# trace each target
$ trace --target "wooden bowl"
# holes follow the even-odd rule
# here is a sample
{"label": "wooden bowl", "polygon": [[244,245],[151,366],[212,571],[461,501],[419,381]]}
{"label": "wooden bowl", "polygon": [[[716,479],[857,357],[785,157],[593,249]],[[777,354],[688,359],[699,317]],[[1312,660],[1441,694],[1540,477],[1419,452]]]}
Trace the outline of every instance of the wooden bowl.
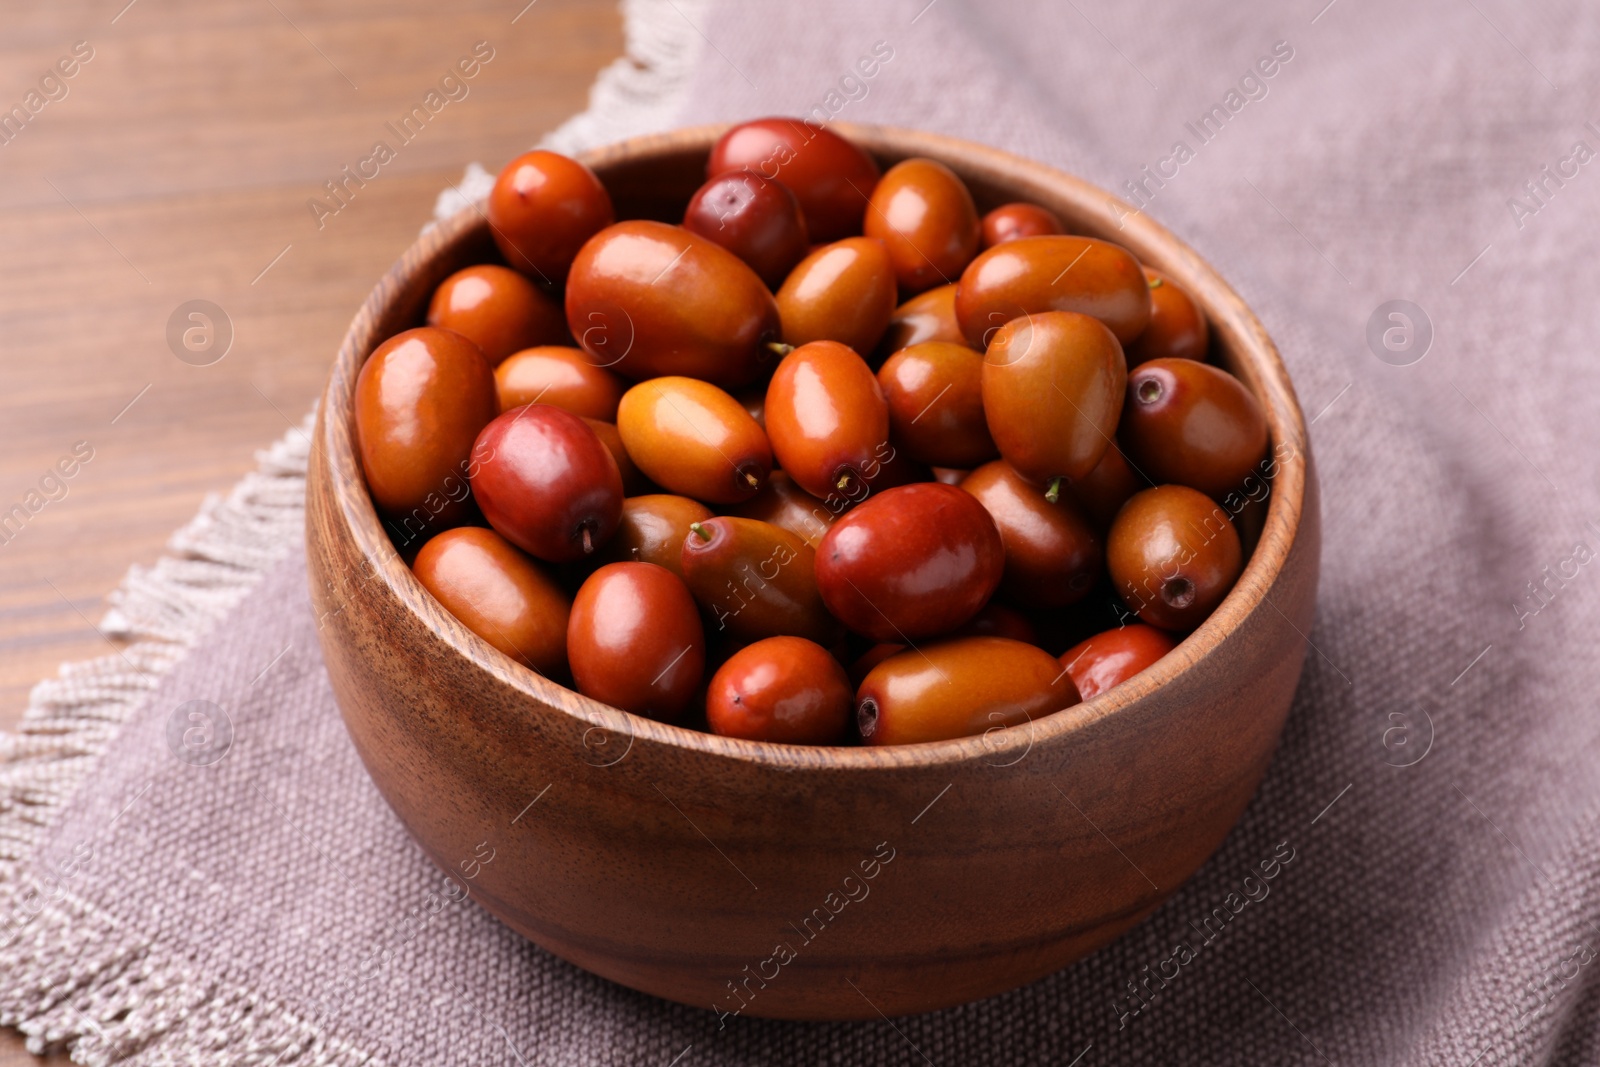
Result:
{"label": "wooden bowl", "polygon": [[[1258,320],[1210,266],[1156,223],[1082,180],[992,149],[930,134],[839,125],[886,166],[911,155],[938,158],[967,180],[981,210],[1018,198],[1052,208],[1072,230],[1116,240],[1190,289],[1211,317],[1215,355],[1261,399],[1280,456],[1259,541],[1234,591],[1202,626],[1152,669],[1103,696],[1021,727],[984,737],[892,748],[812,748],[738,741],[646,720],[594,702],[522,668],[467,630],[435,602],[396,555],[364,488],[352,425],[352,393],[360,364],[384,338],[419,323],[434,285],[461,266],[495,258],[482,214],[470,208],[422,236],[383,278],[354,319],[325,389],[309,473],[307,529],[311,584],[328,671],[349,732],[376,785],[426,853],[500,920],[556,955],[628,987],[720,1012],[797,1019],[857,1019],[926,1011],[992,995],[1048,974],[1110,941],[1149,914],[1215,850],[1250,800],[1274,750],[1298,679],[1312,621],[1320,552],[1318,493],[1302,415],[1279,355]],[[609,186],[620,216],[677,220],[721,128],[700,128],[627,141],[584,157]]]}

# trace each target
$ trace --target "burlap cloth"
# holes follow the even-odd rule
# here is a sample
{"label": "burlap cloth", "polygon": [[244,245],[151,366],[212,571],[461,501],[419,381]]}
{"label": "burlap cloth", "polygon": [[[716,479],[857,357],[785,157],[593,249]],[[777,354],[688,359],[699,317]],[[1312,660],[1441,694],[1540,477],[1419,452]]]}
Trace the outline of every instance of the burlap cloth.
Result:
{"label": "burlap cloth", "polygon": [[1281,749],[1253,805],[1217,855],[1152,919],[1097,955],[1037,984],[982,1003],[890,1024],[802,1025],[716,1017],[618,988],[556,960],[498,926],[424,861],[365,777],[333,709],[309,609],[297,527],[304,436],[287,437],[253,478],[175,539],[173,558],[131,577],[106,627],[142,638],[126,656],[75,668],[40,688],[22,734],[6,739],[0,793],[0,1020],[90,1063],[739,1064],[1597,1063],[1597,903],[1600,566],[1595,451],[1600,442],[1595,246],[1600,50],[1592,6],[1495,0],[1058,3],[723,4],[645,0],[629,5],[632,58],[603,77],[592,107],[554,140],[569,149],[649,128],[786,111],[931,128],[1035,156],[1138,199],[1208,257],[1259,311],[1287,358],[1309,417],[1324,483],[1326,548],[1314,643]]}

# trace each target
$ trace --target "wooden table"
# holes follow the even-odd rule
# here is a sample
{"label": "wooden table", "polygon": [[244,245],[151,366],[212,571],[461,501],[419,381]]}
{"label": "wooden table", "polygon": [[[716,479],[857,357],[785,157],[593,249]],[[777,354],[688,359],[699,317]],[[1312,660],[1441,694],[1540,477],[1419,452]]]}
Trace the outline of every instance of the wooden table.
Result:
{"label": "wooden table", "polygon": [[[94,626],[127,566],[157,559],[170,533],[193,515],[207,492],[222,492],[255,465],[254,455],[309,410],[350,317],[371,286],[429,218],[435,195],[474,158],[494,168],[584,106],[596,71],[622,52],[621,25],[614,4],[592,0],[473,0],[448,6],[416,0],[240,0],[225,4],[171,0],[61,0],[53,4],[6,5],[0,17],[0,119],[46,79],[30,121],[0,131],[0,517],[20,503],[27,518],[0,527],[0,730],[15,725],[32,685],[62,664],[111,650]],[[167,342],[168,319],[190,300],[210,300],[232,321],[233,341],[224,359],[177,358]],[[308,204],[347,165],[355,167],[381,138],[397,148],[395,157],[320,226]],[[388,131],[482,40],[493,53],[472,78],[445,85],[445,104],[406,145]],[[44,1062],[27,1055],[15,1034],[0,1031],[0,1067]],[[76,447],[93,458],[66,481],[45,476]]]}

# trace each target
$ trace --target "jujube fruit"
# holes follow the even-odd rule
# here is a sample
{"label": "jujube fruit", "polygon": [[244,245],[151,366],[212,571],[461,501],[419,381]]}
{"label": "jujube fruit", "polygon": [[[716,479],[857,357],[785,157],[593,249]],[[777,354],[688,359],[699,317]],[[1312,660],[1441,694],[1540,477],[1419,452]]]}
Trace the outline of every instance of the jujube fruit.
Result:
{"label": "jujube fruit", "polygon": [[430,533],[452,526],[470,511],[468,485],[474,441],[497,412],[493,371],[477,347],[461,335],[432,326],[403,331],[382,343],[363,364],[355,386],[353,404],[357,442],[368,489],[379,510],[394,519],[409,518],[419,511]]}
{"label": "jujube fruit", "polygon": [[879,179],[879,167],[863,149],[830,130],[799,119],[772,117],[749,121],[732,127],[714,143],[707,165],[708,178],[730,170],[749,169],[763,177],[779,181],[794,193],[803,210],[812,243],[834,241],[860,231],[867,202]]}
{"label": "jujube fruit", "polygon": [[614,221],[610,196],[595,174],[583,163],[550,151],[534,150],[515,158],[500,172],[487,200],[486,215],[494,241],[512,267],[528,273],[547,285],[559,285],[584,242]]}
{"label": "jujube fruit", "polygon": [[876,470],[888,444],[889,411],[876,377],[860,356],[844,345],[830,341],[817,341],[797,348],[782,359],[768,387],[765,408],[767,434],[778,462],[804,490],[824,500],[837,492],[848,491],[861,482],[869,469]]}
{"label": "jujube fruit", "polygon": [[596,556],[600,562],[648,562],[667,568],[682,578],[682,545],[692,525],[710,519],[713,513],[698,501],[683,496],[668,494],[645,494],[625,498],[618,526],[613,536]]}
{"label": "jujube fruit", "polygon": [[1093,470],[1111,444],[1123,405],[1125,370],[1120,346],[1110,330],[1092,316],[1071,312],[1042,312],[1012,321],[997,332],[983,359],[982,394],[988,427],[1001,455],[1018,473],[1034,483],[1051,487],[1052,497],[1059,494],[1058,478],[1069,483]]}
{"label": "jujube fruit", "polygon": [[645,220],[619,222],[601,231],[580,249],[567,278],[565,305],[569,329],[593,363],[635,380],[665,375],[689,376],[729,388],[752,383],[772,357],[763,345],[779,337],[777,307],[766,285],[741,259],[720,246],[681,227]]}
{"label": "jujube fruit", "polygon": [[995,461],[975,469],[960,485],[976,498],[993,517],[1005,549],[1005,566],[1001,589],[1010,602],[1029,607],[1059,609],[1086,597],[1103,565],[1103,550],[1094,530],[1073,501],[1064,495],[1053,503],[1046,500],[1044,490],[1022,478],[1003,461]]}
{"label": "jujube fruit", "polygon": [[857,721],[862,740],[871,745],[908,744],[947,740],[1018,727],[1080,702],[1070,675],[1053,656],[1036,647],[1002,637],[966,637],[940,642],[886,658],[868,673],[857,690]]}
{"label": "jujube fruit", "polygon": [[1189,292],[1162,272],[1146,267],[1145,272],[1151,293],[1152,315],[1149,324],[1136,340],[1125,347],[1129,369],[1147,361],[1160,358],[1183,358],[1205,361],[1210,331],[1205,314]]}
{"label": "jujube fruit", "polygon": [[876,641],[910,641],[947,632],[970,619],[989,599],[1001,581],[1005,559],[1002,541],[992,518],[977,499],[960,488],[927,481],[875,493],[835,522],[817,549],[816,576],[819,591],[828,609],[852,630]]}
{"label": "jujube fruit", "polygon": [[870,353],[883,335],[895,308],[896,284],[888,253],[881,242],[858,236],[825,245],[810,252],[784,280],[776,295],[784,342],[795,347],[817,340],[837,341],[860,353]]}
{"label": "jujube fruit", "polygon": [[1119,435],[1133,464],[1153,481],[1186,485],[1217,498],[1237,489],[1262,460],[1268,443],[1268,427],[1260,403],[1238,379],[1220,368],[1183,358],[1163,358],[1144,363],[1130,371]]}
{"label": "jujube fruit", "polygon": [[793,193],[783,185],[746,169],[721,174],[707,181],[691,199],[682,221],[685,228],[723,247],[745,261],[768,286],[775,289],[790,271],[805,255],[809,247],[803,213]]}
{"label": "jujube fruit", "polygon": [[578,691],[598,701],[653,719],[670,721],[682,716],[695,696],[704,672],[706,645],[699,613],[683,581],[667,569],[647,562],[620,562],[601,566],[582,584],[573,602],[567,633],[568,659]]}
{"label": "jujube fruit", "polygon": [[898,163],[883,175],[870,199],[863,225],[864,236],[885,242],[901,290],[914,294],[936,285],[954,283],[979,249],[980,223],[971,194],[959,177],[944,164],[925,158],[911,158]]}
{"label": "jujube fruit", "polygon": [[1088,314],[1102,321],[1123,345],[1133,340],[1146,328],[1151,316],[1151,294],[1140,264],[1124,247],[1089,237],[1057,235],[1021,238],[1005,242],[980,253],[962,272],[955,300],[956,316],[970,345],[985,349],[993,332],[1016,317],[1048,311],[1066,311]]}
{"label": "jujube fruit", "polygon": [[820,643],[831,643],[842,632],[839,624],[827,611],[817,589],[814,549],[800,537],[780,527],[757,520],[722,515],[692,525],[681,545],[681,564],[686,584],[707,613],[714,632],[725,632],[738,639],[752,640],[781,635],[804,637]]}
{"label": "jujube fruit", "polygon": [[1175,640],[1163,631],[1147,625],[1135,623],[1092,636],[1062,654],[1059,659],[1069,672],[1082,698],[1088,700],[1118,685],[1151,666],[1177,646]]}
{"label": "jujube fruit", "polygon": [[952,283],[929,289],[907,300],[894,309],[879,347],[880,353],[888,355],[902,348],[925,341],[942,341],[964,344],[969,344],[955,314],[955,300],[957,285]]}
{"label": "jujube fruit", "polygon": [[638,383],[625,394],[619,407],[618,428],[628,453],[648,477],[670,491],[711,503],[732,503],[750,498],[762,487],[774,461],[766,433],[732,395],[706,382],[679,376],[669,376]]}
{"label": "jujube fruit", "polygon": [[613,534],[621,514],[623,495],[620,470],[612,453],[580,416],[549,405],[535,404],[502,413],[481,431],[473,451],[472,489],[486,520],[507,540],[540,559],[560,563],[583,559]]}
{"label": "jujube fruit", "polygon": [[475,342],[491,365],[497,365],[513,352],[539,345],[561,344],[567,336],[565,317],[561,304],[516,271],[493,264],[477,264],[455,272],[437,287],[431,300],[427,316],[428,325],[452,330]]}
{"label": "jujube fruit", "polygon": [[965,345],[930,340],[904,348],[891,355],[878,370],[878,379],[887,403],[894,440],[915,460],[946,467],[971,468],[1000,454],[987,426],[982,391],[984,357]]}
{"label": "jujube fruit", "polygon": [[854,692],[842,667],[823,647],[802,638],[779,636],[756,642],[734,653],[713,675],[707,691],[706,715],[711,730],[718,735],[779,743],[824,745],[838,742],[848,726]]}
{"label": "jujube fruit", "polygon": [[1143,621],[1166,630],[1187,631],[1200,624],[1231,590],[1242,568],[1240,538],[1226,512],[1210,498],[1187,486],[1165,485],[1139,492],[1124,505],[1114,521],[1107,539],[1106,564],[1116,591]]}
{"label": "jujube fruit", "polygon": [[517,351],[500,363],[494,372],[500,411],[532,403],[551,404],[581,416],[608,421],[615,420],[619,402],[626,388],[626,382],[609,370],[594,364],[583,350],[565,346],[543,345]]}
{"label": "jujube fruit", "polygon": [[444,532],[430,539],[421,549],[411,567],[420,583],[453,615],[470,630],[509,657],[543,675],[559,680],[567,674],[566,641],[571,600],[558,583],[536,562],[491,530],[480,527],[463,527]]}
{"label": "jujube fruit", "polygon": [[1007,241],[1024,237],[1063,234],[1065,230],[1057,216],[1049,210],[1039,205],[1025,202],[1009,202],[989,211],[981,220],[982,245],[986,249]]}

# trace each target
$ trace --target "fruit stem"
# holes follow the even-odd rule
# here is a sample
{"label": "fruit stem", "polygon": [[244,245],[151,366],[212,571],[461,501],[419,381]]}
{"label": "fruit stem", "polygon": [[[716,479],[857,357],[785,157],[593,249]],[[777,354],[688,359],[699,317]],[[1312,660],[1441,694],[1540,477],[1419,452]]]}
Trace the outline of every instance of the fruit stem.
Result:
{"label": "fruit stem", "polygon": [[591,530],[588,525],[583,525],[580,532],[583,551],[586,556],[590,554],[594,551],[594,545]]}
{"label": "fruit stem", "polygon": [[773,341],[766,344],[767,349],[780,357],[785,356],[794,350],[795,346],[781,342]]}
{"label": "fruit stem", "polygon": [[690,525],[690,530],[704,541],[710,541],[712,538],[701,523],[695,522]]}
{"label": "fruit stem", "polygon": [[1045,498],[1049,503],[1054,504],[1059,501],[1060,493],[1060,488],[1064,479],[1059,476],[1052,479],[1045,493]]}

